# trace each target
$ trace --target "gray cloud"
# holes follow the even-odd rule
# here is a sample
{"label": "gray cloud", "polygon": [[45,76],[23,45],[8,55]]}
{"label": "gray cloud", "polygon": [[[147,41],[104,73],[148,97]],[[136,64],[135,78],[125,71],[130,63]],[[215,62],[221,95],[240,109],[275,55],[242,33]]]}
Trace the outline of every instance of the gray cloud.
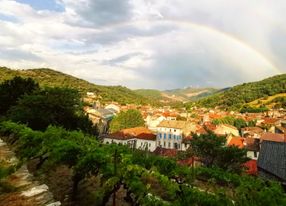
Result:
{"label": "gray cloud", "polygon": [[157,24],[150,24],[149,23],[148,28],[141,27],[137,25],[131,24],[122,25],[95,33],[85,35],[86,40],[86,44],[91,44],[89,43],[98,44],[103,44],[101,45],[112,44],[117,43],[129,39],[127,38],[144,37],[154,37],[159,36],[163,34],[171,32],[177,29],[177,26],[173,24],[165,23],[159,23]]}
{"label": "gray cloud", "polygon": [[70,22],[80,26],[102,26],[119,23],[125,21],[129,20],[132,16],[130,0],[122,0],[118,1],[112,0],[90,0],[73,2],[69,0],[63,0],[64,5],[69,8],[73,10],[79,17],[76,22]]}
{"label": "gray cloud", "polygon": [[42,59],[42,58],[30,52],[18,49],[0,48],[0,53],[1,59],[10,60],[18,61],[25,60],[40,62]]}
{"label": "gray cloud", "polygon": [[128,60],[134,57],[143,56],[144,56],[144,54],[139,52],[135,52],[133,53],[129,53],[125,55],[120,56],[116,58],[109,60],[108,60],[101,62],[101,64],[106,65],[115,66],[121,63],[123,63]]}
{"label": "gray cloud", "polygon": [[[70,0],[58,0],[64,9],[56,12],[39,10],[37,7],[11,1],[0,1],[0,5],[4,16],[0,14],[0,45],[0,64],[8,64],[20,68],[29,65],[51,67],[101,84],[120,84],[137,88],[142,87],[168,89],[191,85],[224,87],[247,81],[258,80],[268,76],[278,74],[278,69],[286,72],[285,17],[286,4],[284,0],[276,0],[275,3],[266,0],[256,1],[203,0],[197,1],[178,0],[174,1],[166,0]],[[14,17],[21,20],[17,22],[12,21]]]}

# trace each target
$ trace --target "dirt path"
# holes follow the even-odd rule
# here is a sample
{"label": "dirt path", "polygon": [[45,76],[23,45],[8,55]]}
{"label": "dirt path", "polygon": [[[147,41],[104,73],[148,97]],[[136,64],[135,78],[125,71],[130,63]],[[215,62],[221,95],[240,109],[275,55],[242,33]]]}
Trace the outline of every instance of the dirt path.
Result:
{"label": "dirt path", "polygon": [[[61,204],[60,202],[56,202],[53,198],[52,194],[49,190],[48,186],[44,184],[41,184],[34,179],[33,175],[29,173],[26,164],[23,164],[17,171],[6,178],[6,182],[16,188],[15,192],[6,193],[4,194],[0,194],[0,206],[60,206]],[[13,152],[7,145],[7,144],[0,139],[0,164],[8,166],[17,165],[18,161]]]}

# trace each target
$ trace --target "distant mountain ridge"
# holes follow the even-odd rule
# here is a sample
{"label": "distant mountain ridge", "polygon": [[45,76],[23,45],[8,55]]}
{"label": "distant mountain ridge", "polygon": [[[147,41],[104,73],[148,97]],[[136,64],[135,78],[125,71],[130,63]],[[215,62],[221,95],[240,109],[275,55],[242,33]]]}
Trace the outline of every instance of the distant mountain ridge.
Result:
{"label": "distant mountain ridge", "polygon": [[245,83],[230,88],[226,90],[221,90],[221,91],[203,99],[199,100],[197,104],[200,106],[209,107],[219,107],[223,109],[234,110],[238,110],[249,103],[262,98],[267,98],[267,97],[279,94],[286,93],[286,74],[277,75],[272,77],[267,78],[263,80],[255,82]]}
{"label": "distant mountain ridge", "polygon": [[155,100],[142,96],[127,88],[122,86],[105,86],[97,85],[81,79],[75,77],[61,72],[46,68],[33,69],[23,70],[16,70],[10,69],[6,67],[0,67],[0,82],[3,82],[5,80],[11,79],[16,76],[20,76],[24,78],[32,77],[36,81],[43,87],[47,86],[52,87],[67,87],[76,89],[83,93],[89,92],[93,92],[101,97],[103,102],[111,101],[115,101],[121,104],[133,103],[140,104],[153,104],[155,105],[159,103]]}
{"label": "distant mountain ridge", "polygon": [[138,94],[144,96],[148,98],[156,99],[157,101],[164,102],[172,102],[176,101],[179,102],[183,102],[194,101],[213,94],[220,90],[212,88],[199,88],[187,87],[187,88],[168,90],[163,91],[151,89],[145,89],[133,90]]}

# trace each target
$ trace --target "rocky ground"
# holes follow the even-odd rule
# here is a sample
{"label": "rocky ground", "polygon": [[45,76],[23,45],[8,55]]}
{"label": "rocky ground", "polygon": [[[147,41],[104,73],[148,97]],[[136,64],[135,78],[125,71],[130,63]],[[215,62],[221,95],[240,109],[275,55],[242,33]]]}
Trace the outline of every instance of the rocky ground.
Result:
{"label": "rocky ground", "polygon": [[[26,164],[22,164],[20,168],[10,175],[4,180],[6,185],[10,185],[14,188],[12,192],[5,193],[5,192],[0,193],[0,206],[59,206],[62,204],[59,202],[54,200],[52,193],[49,190],[48,186],[39,182],[35,180],[33,176],[28,170]],[[0,139],[0,165],[7,167],[19,164],[19,162],[12,150]]]}

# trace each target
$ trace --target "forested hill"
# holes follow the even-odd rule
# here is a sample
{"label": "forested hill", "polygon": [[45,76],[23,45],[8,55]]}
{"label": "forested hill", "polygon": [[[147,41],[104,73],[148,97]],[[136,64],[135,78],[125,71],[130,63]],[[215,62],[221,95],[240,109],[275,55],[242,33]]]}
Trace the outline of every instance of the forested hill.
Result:
{"label": "forested hill", "polygon": [[282,75],[277,75],[260,81],[248,83],[240,84],[242,85],[235,86],[227,90],[205,98],[198,101],[198,105],[206,107],[214,107],[218,106],[225,109],[238,110],[242,108],[245,104],[253,101],[257,99],[266,97],[282,93],[286,93],[286,74],[280,74]]}
{"label": "forested hill", "polygon": [[122,86],[106,86],[96,85],[75,77],[50,69],[43,68],[39,69],[19,70],[14,70],[4,67],[0,67],[0,82],[10,79],[16,76],[20,76],[26,78],[30,77],[39,83],[42,87],[46,86],[53,87],[67,87],[76,89],[83,93],[87,92],[87,91],[96,93],[97,95],[101,96],[103,101],[114,101],[118,102],[122,104],[132,103],[141,104],[157,104],[157,101],[142,96],[127,88]]}
{"label": "forested hill", "polygon": [[152,89],[145,89],[133,90],[139,95],[159,101],[164,102],[170,102],[168,103],[175,102],[183,102],[194,101],[210,95],[213,94],[219,90],[212,88],[198,88],[188,87],[186,88],[177,89],[161,91]]}

